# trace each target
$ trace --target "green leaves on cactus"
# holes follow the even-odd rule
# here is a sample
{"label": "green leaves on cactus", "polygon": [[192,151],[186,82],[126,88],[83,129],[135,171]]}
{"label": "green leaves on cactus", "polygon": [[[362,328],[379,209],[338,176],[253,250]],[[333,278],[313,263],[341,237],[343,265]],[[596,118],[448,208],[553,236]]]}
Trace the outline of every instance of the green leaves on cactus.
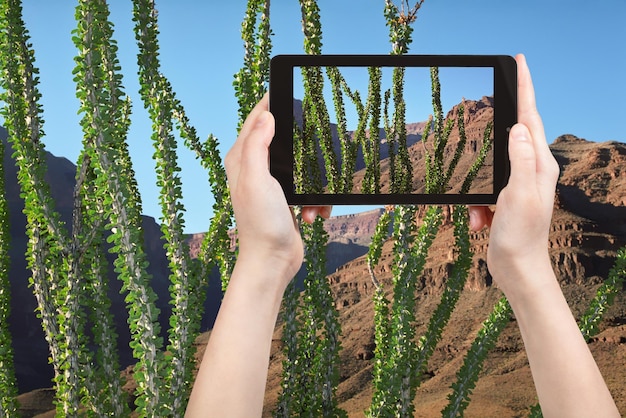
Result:
{"label": "green leaves on cactus", "polygon": [[[194,365],[192,343],[197,333],[203,299],[190,291],[203,288],[197,274],[210,271],[208,264],[224,260],[221,264],[227,266],[229,257],[214,256],[222,248],[230,252],[227,236],[231,215],[225,176],[214,137],[201,144],[167,81],[158,73],[156,13],[151,2],[136,3],[134,8],[140,54],[141,93],[154,120],[158,181],[162,188],[163,221],[171,272],[173,314],[170,319],[169,356],[165,364],[155,294],[150,286],[141,230],[141,203],[126,141],[131,104],[124,96],[116,47],[106,2],[99,0],[81,0],[76,9],[77,26],[72,38],[78,49],[74,73],[84,136],[76,179],[75,208],[70,235],[54,209],[48,187],[44,180],[45,166],[41,111],[34,58],[22,20],[19,1],[2,3],[0,19],[3,28],[0,45],[5,119],[20,167],[19,180],[25,202],[30,242],[27,256],[32,273],[31,279],[55,371],[57,414],[64,416],[75,416],[84,409],[98,416],[123,416],[129,413],[120,378],[116,338],[107,293],[107,277],[104,242],[111,244],[109,251],[116,254],[115,271],[122,282],[128,308],[133,354],[137,360],[134,377],[137,382],[137,413],[141,416],[180,416],[184,413]],[[204,248],[202,269],[191,263],[182,231],[182,208],[176,158],[176,144],[172,133],[176,124],[186,144],[195,151],[208,171],[221,212],[217,213],[207,242],[221,244]],[[89,338],[83,330],[87,319],[92,323],[94,331]],[[87,345],[99,347],[94,354],[86,349]],[[12,396],[8,387],[3,393]]]}
{"label": "green leaves on cactus", "polygon": [[[270,4],[270,0],[248,0],[246,11],[242,24],[241,36],[244,42],[244,60],[242,69],[235,75],[233,84],[239,107],[239,128],[248,114],[267,91],[267,83],[269,79],[269,66],[271,49]],[[260,21],[257,26],[257,20],[260,16]]]}
{"label": "green leaves on cactus", "polygon": [[612,304],[616,295],[623,287],[626,277],[626,247],[623,247],[618,251],[615,263],[609,272],[608,276],[604,283],[597,289],[596,295],[592,300],[589,307],[579,321],[579,326],[584,337],[587,341],[599,332],[598,326],[605,312]]}
{"label": "green leaves on cactus", "polygon": [[[374,393],[368,416],[410,416],[413,411],[413,401],[419,380],[463,289],[471,263],[472,256],[470,252],[467,207],[455,207],[452,213],[455,235],[455,246],[457,257],[439,305],[432,316],[426,332],[416,345],[414,339],[415,283],[422,270],[428,251],[441,223],[441,209],[437,207],[427,208],[422,224],[414,239],[415,210],[400,206],[396,210],[394,234],[394,279],[393,302],[391,309],[380,286],[374,295],[375,315],[375,334]],[[434,119],[429,120],[424,130],[423,143],[427,142],[432,128],[432,149],[426,153],[426,193],[444,193],[458,163],[466,141],[462,106],[457,121],[460,139],[453,158],[445,168],[444,153],[455,120],[444,122],[438,73],[438,68],[432,67],[431,74]],[[411,191],[412,181],[411,163],[406,150],[405,109],[403,85],[404,81],[404,69],[394,69],[392,90],[385,93],[384,98],[385,129],[390,145],[391,189],[396,192]],[[412,30],[409,26],[422,2],[418,2],[412,12],[406,15],[390,2],[386,0],[385,15],[389,27],[393,54],[402,54],[408,51]],[[381,219],[381,229],[377,228],[367,261],[374,281],[372,264],[379,256],[381,241],[380,232],[389,221],[384,215]],[[394,102],[394,114],[390,122],[388,110],[390,99]],[[484,156],[475,162],[476,167],[482,166]],[[473,179],[475,173],[466,181],[469,185]],[[490,132],[489,127],[484,137],[489,138]]]}
{"label": "green leaves on cactus", "polygon": [[462,417],[465,409],[469,404],[471,392],[475,386],[482,368],[482,365],[487,356],[489,350],[494,347],[498,337],[507,324],[510,322],[512,311],[506,298],[501,298],[497,303],[489,317],[483,324],[465,357],[463,365],[457,374],[457,380],[452,386],[453,391],[448,397],[449,403],[442,413],[442,417]]}
{"label": "green leaves on cactus", "polygon": [[117,254],[115,270],[123,284],[129,315],[133,354],[136,359],[137,405],[143,405],[140,416],[151,415],[160,410],[161,382],[158,375],[161,354],[162,340],[159,334],[158,310],[155,304],[156,296],[149,283],[150,277],[146,271],[147,259],[143,246],[143,237],[141,233],[141,204],[126,143],[126,138],[128,103],[122,99],[123,93],[112,26],[108,19],[109,12],[105,2],[85,0],[79,3],[76,14],[78,26],[74,33],[73,39],[79,52],[76,58],[75,79],[82,117],[84,155],[95,175],[93,194],[103,203],[104,217],[111,232],[108,240],[113,246],[111,251]]}
{"label": "green leaves on cactus", "polygon": [[208,150],[200,145],[195,130],[189,124],[182,106],[176,99],[169,82],[160,72],[157,34],[157,15],[152,1],[135,1],[134,8],[135,34],[140,48],[138,56],[140,83],[140,92],[153,124],[152,140],[155,151],[153,157],[156,163],[157,183],[160,187],[161,219],[161,229],[166,242],[165,247],[169,263],[172,313],[169,320],[167,355],[163,364],[163,383],[170,400],[162,402],[161,414],[167,413],[172,416],[183,416],[186,406],[186,400],[190,394],[195,352],[193,342],[199,330],[205,289],[204,283],[199,276],[200,271],[192,261],[183,230],[184,225],[181,183],[179,176],[180,168],[177,161],[177,144],[174,134],[176,121],[187,146],[195,149],[199,158],[207,158],[206,151],[212,151],[210,145]]}
{"label": "green leaves on cactus", "polygon": [[[0,4],[0,19],[2,26],[0,46],[0,62],[3,92],[1,100],[5,103],[4,114],[6,127],[17,158],[18,178],[25,204],[24,212],[27,219],[27,234],[29,238],[26,257],[29,267],[32,271],[31,282],[38,303],[44,331],[54,367],[57,387],[57,409],[60,413],[65,411],[70,415],[75,415],[80,397],[79,386],[70,387],[80,375],[77,364],[80,349],[77,340],[81,318],[68,318],[63,310],[56,309],[67,298],[76,300],[75,287],[69,283],[62,253],[63,247],[68,248],[68,235],[53,206],[49,188],[44,180],[45,166],[43,155],[41,107],[38,102],[39,98],[37,70],[34,66],[34,54],[28,41],[28,36],[21,14],[21,5],[17,0]],[[60,330],[67,331],[61,335]]]}
{"label": "green leaves on cactus", "polygon": [[[299,295],[293,282],[288,288],[284,306],[284,351],[287,358],[283,364],[283,383],[276,415],[281,417],[296,416],[342,416],[346,413],[338,408],[335,392],[339,382],[339,372],[338,368],[341,330],[329,283],[326,279],[326,245],[328,236],[323,227],[323,220],[319,217],[312,225],[302,224],[301,231],[305,247],[306,276],[304,280],[304,290]],[[335,191],[342,187],[336,156],[333,149],[328,111],[323,96],[323,75],[320,68],[303,69],[305,92],[303,100],[303,123],[302,128],[294,124],[295,137],[303,151],[298,159],[301,165],[294,180],[298,190],[309,192],[321,189],[321,175],[317,168],[317,142],[319,141],[325,163],[329,189]],[[315,0],[300,0],[305,38],[305,52],[318,55],[321,51],[321,26],[319,20],[319,9]],[[332,68],[329,73],[336,103],[341,103],[341,76]],[[339,118],[342,119],[343,107],[339,107]]]}
{"label": "green leaves on cactus", "polygon": [[422,272],[430,246],[438,230],[441,220],[441,207],[431,206],[427,211],[422,224],[418,230],[415,224],[416,206],[396,206],[394,214],[394,223],[393,304],[389,307],[380,288],[375,293],[375,321],[376,331],[375,340],[377,344],[384,344],[375,348],[374,379],[374,393],[368,416],[376,417],[397,416],[412,416],[414,410],[413,401],[417,386],[415,382],[416,365],[415,322],[415,294],[419,276]]}
{"label": "green leaves on cactus", "polygon": [[[10,313],[11,290],[10,289],[9,273],[10,259],[9,255],[10,241],[10,236],[8,210],[8,205],[5,194],[1,192],[0,197],[0,416],[16,416],[18,407],[17,400],[17,383],[15,373],[13,358],[12,338],[10,333],[8,320]],[[5,191],[5,187],[4,164],[0,161],[0,190]],[[4,155],[4,143],[0,140],[0,155]]]}

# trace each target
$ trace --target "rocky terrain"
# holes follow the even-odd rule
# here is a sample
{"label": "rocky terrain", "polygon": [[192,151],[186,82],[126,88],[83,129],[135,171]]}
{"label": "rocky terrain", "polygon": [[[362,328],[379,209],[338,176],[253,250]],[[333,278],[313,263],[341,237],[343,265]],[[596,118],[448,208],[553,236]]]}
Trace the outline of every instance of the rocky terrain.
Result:
{"label": "rocky terrain", "polygon": [[[465,131],[467,140],[457,167],[450,180],[448,193],[455,193],[460,190],[466,175],[477,156],[482,146],[485,129],[488,123],[493,121],[494,109],[492,96],[486,96],[476,100],[463,100]],[[408,152],[413,172],[413,193],[424,193],[425,189],[426,148],[433,155],[433,144],[434,136],[432,129],[423,141],[424,130],[428,121],[410,123],[406,125]],[[457,124],[459,113],[460,103],[447,111],[444,122],[444,126],[450,121],[454,121],[444,153],[444,166],[447,168],[455,153],[460,137]],[[492,193],[493,147],[487,154],[484,163],[470,189],[470,193]],[[380,129],[378,135],[380,146],[381,192],[388,193],[390,188],[390,169],[388,140],[384,129]],[[360,193],[365,171],[365,164],[361,150],[359,148],[355,167],[356,171],[353,177],[353,193]],[[331,130],[335,155],[341,156],[341,147],[336,124],[331,124]],[[294,99],[294,118],[298,124],[302,125],[302,102]],[[320,170],[323,174],[326,169],[322,166]],[[348,132],[349,137],[353,136],[354,132]],[[371,135],[368,129],[366,135]],[[493,139],[493,132],[489,138]],[[323,161],[320,154],[319,161]]]}
{"label": "rocky terrain", "polygon": [[[549,244],[553,265],[574,314],[578,317],[585,311],[599,284],[603,281],[614,262],[616,250],[626,244],[626,185],[620,175],[626,168],[626,144],[618,142],[595,143],[567,134],[554,140],[551,148],[561,167]],[[325,223],[329,235],[329,248],[362,248],[362,255],[336,268],[328,268],[331,285],[342,328],[341,381],[338,391],[340,405],[352,416],[361,418],[371,399],[371,376],[374,342],[372,294],[374,290],[364,256],[377,219],[383,213],[383,208],[365,213],[331,218]],[[472,233],[473,264],[465,288],[442,339],[428,365],[427,378],[419,389],[416,399],[416,417],[437,417],[446,404],[446,398],[462,360],[482,322],[502,295],[489,274],[486,262],[488,230]],[[537,402],[532,379],[515,319],[511,317],[511,322],[500,337],[495,349],[490,353],[466,414],[470,417],[526,417],[529,407]],[[626,410],[626,293],[622,292],[605,317],[600,334],[592,339],[590,346],[621,411]],[[422,334],[440,298],[454,257],[450,245],[453,239],[449,207],[444,207],[445,222],[432,247],[426,267],[421,277],[417,301],[417,336]],[[279,323],[274,335],[266,398],[266,416],[270,416],[280,391],[282,363],[281,341],[282,329]],[[388,240],[375,273],[389,291],[391,286],[392,242]],[[200,357],[207,336],[198,342]]]}
{"label": "rocky terrain", "polygon": [[[487,124],[493,121],[494,110],[493,105],[493,97],[484,96],[479,100],[463,100],[466,142],[457,166],[450,179],[446,193],[458,193],[469,170],[477,157],[483,143],[483,137]],[[407,139],[408,152],[412,167],[413,181],[413,193],[425,193],[426,159],[426,149],[432,156],[434,152],[434,135],[431,131],[423,141],[423,132],[426,126],[426,122],[420,122],[407,125]],[[493,193],[492,175],[493,171],[493,147],[488,153],[469,191],[470,194],[485,193]],[[450,121],[455,121],[444,150],[444,166],[446,170],[454,156],[460,138],[457,122],[460,105],[455,105],[447,113],[444,120],[444,126]],[[385,193],[390,191],[390,166],[384,131],[381,131],[381,192]],[[355,192],[359,191],[366,170],[362,169],[356,172],[354,176]],[[493,131],[489,138],[493,139]]]}
{"label": "rocky terrain", "polygon": [[[626,144],[617,142],[595,143],[568,134],[555,139],[551,147],[562,168],[549,244],[555,269],[574,313],[579,317],[614,262],[616,249],[626,244],[626,183],[622,174],[626,167]],[[373,312],[371,298],[373,289],[364,257],[377,221],[383,208],[369,212],[332,218],[325,223],[330,236],[328,274],[342,326],[341,381],[338,392],[340,404],[352,416],[362,416],[371,399],[371,362],[373,346]],[[480,326],[502,294],[489,276],[485,259],[488,231],[472,233],[473,266],[464,292],[428,367],[428,379],[420,386],[416,400],[416,416],[427,417],[437,416],[446,403],[446,396],[465,353]],[[13,300],[12,326],[24,416],[33,416],[51,408],[48,356],[39,321],[34,313],[35,303],[27,283],[28,272],[21,256],[25,247],[24,222],[16,185],[8,182],[7,193],[10,203],[13,247],[11,276]],[[537,402],[522,343],[513,317],[486,363],[466,416],[526,416],[528,407]],[[626,411],[626,299],[623,291],[606,316],[599,335],[593,339],[590,345],[622,413]],[[448,217],[433,245],[417,294],[417,335],[422,333],[440,297],[453,257],[450,247],[452,231]],[[49,178],[60,212],[68,217],[75,168],[69,161],[48,155]],[[146,246],[149,252],[155,285],[165,301],[167,264],[163,254],[160,230],[153,218],[144,218]],[[276,328],[266,396],[266,416],[273,410],[279,392],[282,355],[280,323]],[[393,257],[388,241],[376,274],[389,287]],[[212,289],[204,328],[210,327],[220,300],[219,290]],[[115,288],[110,294],[117,312],[124,312],[123,303]],[[15,175],[9,155],[4,155],[8,179]],[[200,358],[207,337],[204,333],[197,341]],[[202,235],[190,236],[190,246],[193,252]],[[117,321],[122,332],[127,326],[121,316]],[[128,343],[121,332],[120,347]]]}
{"label": "rocky terrain", "polygon": [[[624,186],[620,174],[626,167],[626,145],[618,142],[596,143],[566,135],[556,139],[551,147],[562,168],[549,243],[554,268],[574,313],[577,317],[585,310],[597,287],[606,276],[614,261],[616,249],[626,244]],[[486,264],[487,230],[472,234],[473,264],[464,292],[437,348],[428,366],[429,379],[420,386],[416,399],[416,416],[427,417],[439,416],[464,355],[480,326],[501,294],[489,275]],[[342,407],[352,416],[362,416],[371,399],[371,359],[374,353],[372,287],[364,256],[347,263],[329,276],[342,326],[341,383],[337,393]],[[529,407],[537,402],[522,342],[513,317],[486,363],[466,416],[526,416]],[[601,333],[593,339],[590,345],[621,411],[626,411],[626,296],[623,292],[605,317]],[[442,292],[453,257],[450,245],[453,239],[449,217],[434,243],[417,293],[417,335],[423,332]],[[266,398],[268,417],[279,392],[281,362],[281,329],[277,327]],[[386,246],[375,274],[390,288],[392,256],[390,240]]]}
{"label": "rocky terrain", "polygon": [[[417,144],[421,140],[426,121],[410,123],[406,124],[407,136],[407,148]],[[341,145],[339,139],[338,129],[336,123],[331,123],[330,128],[333,140],[333,148],[334,152],[337,157],[341,157]],[[293,111],[294,119],[299,126],[302,127],[303,114],[302,101],[294,98],[293,107]],[[386,135],[385,131],[381,128],[378,133],[378,137],[381,141],[380,156],[381,160],[388,158],[389,154],[388,147],[383,145],[386,141],[385,137]],[[355,167],[355,171],[363,170],[365,166],[362,150],[358,149]],[[325,174],[325,169],[321,155],[321,151],[319,151],[320,159],[320,172]],[[363,175],[355,174],[355,185],[359,185]],[[354,131],[347,131],[348,138],[354,138]],[[370,136],[370,131],[366,129],[366,135]]]}

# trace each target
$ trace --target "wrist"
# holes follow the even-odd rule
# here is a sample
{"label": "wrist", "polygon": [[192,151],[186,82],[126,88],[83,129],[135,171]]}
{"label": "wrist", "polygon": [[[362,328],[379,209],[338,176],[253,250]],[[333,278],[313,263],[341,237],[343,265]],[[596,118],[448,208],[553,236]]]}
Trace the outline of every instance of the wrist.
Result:
{"label": "wrist", "polygon": [[299,269],[302,263],[302,258],[296,259],[292,256],[279,254],[275,252],[267,252],[256,249],[248,251],[244,249],[240,249],[231,280],[235,280],[243,282],[244,286],[252,292],[267,297],[274,297],[281,299],[286,288]]}
{"label": "wrist", "polygon": [[560,293],[560,288],[552,267],[550,259],[547,253],[542,256],[532,256],[525,260],[520,258],[512,258],[512,262],[506,265],[500,265],[496,268],[490,268],[494,280],[498,285],[512,305],[519,303],[522,304],[535,300],[543,295],[547,292],[551,292],[557,289]]}

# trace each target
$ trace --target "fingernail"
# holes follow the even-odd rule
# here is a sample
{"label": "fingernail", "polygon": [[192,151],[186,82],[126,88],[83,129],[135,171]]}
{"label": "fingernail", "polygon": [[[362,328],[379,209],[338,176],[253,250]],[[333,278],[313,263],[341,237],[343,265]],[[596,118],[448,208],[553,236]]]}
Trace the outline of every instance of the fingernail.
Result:
{"label": "fingernail", "polygon": [[517,127],[518,128],[513,128],[511,131],[511,138],[516,141],[529,141],[530,139],[527,134],[527,133],[526,129],[524,129]]}

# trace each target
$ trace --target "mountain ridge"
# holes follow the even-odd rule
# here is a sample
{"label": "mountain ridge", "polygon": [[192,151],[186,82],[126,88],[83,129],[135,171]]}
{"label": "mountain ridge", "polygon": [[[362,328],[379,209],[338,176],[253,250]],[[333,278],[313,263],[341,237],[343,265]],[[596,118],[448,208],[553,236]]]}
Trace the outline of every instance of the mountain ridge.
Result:
{"label": "mountain ridge", "polygon": [[[569,302],[575,314],[579,316],[614,262],[616,249],[626,244],[626,183],[622,174],[626,167],[626,144],[615,141],[600,143],[589,141],[570,135],[561,135],[550,146],[562,169],[559,181],[549,245],[552,259]],[[376,223],[383,208],[362,213],[331,217],[324,226],[329,234],[329,251],[328,276],[344,332],[342,358],[341,382],[338,393],[340,404],[354,416],[360,416],[369,403],[373,341],[371,296],[373,288],[364,259]],[[418,416],[431,416],[445,399],[446,391],[475,331],[500,295],[488,272],[486,262],[487,230],[470,235],[475,253],[469,278],[451,322],[428,367],[428,378],[418,391]],[[49,368],[47,348],[41,332],[41,325],[34,312],[32,291],[28,289],[26,265],[18,254],[25,244],[21,210],[19,206],[19,187],[7,181],[7,194],[11,201],[12,267],[11,279],[13,296],[12,329],[15,333],[14,344],[21,381],[39,382],[36,387],[51,386],[41,377],[42,370]],[[485,367],[484,377],[480,380],[468,412],[484,411],[510,416],[536,401],[520,338],[512,321],[499,340]],[[590,344],[621,410],[626,410],[626,368],[612,366],[621,358],[626,359],[626,303],[622,291],[601,326],[601,332]],[[445,278],[452,263],[450,209],[445,207],[443,228],[434,244],[424,273],[419,279],[417,334],[422,331],[445,284]],[[75,166],[66,159],[48,155],[51,189],[64,220],[70,207]],[[153,218],[145,217],[146,242],[156,284],[161,288],[167,284],[167,269],[160,229]],[[281,329],[278,325],[274,338],[265,409],[271,412],[280,386]],[[385,286],[389,286],[392,257],[391,253],[392,241],[387,241],[376,273]],[[216,312],[221,296],[220,292],[213,294],[209,316]],[[5,168],[8,179],[16,174],[10,171],[10,153],[5,152]],[[200,357],[207,337],[205,333],[197,339]],[[159,290],[161,303],[167,303],[167,293]],[[125,310],[123,302],[114,302],[116,309]],[[203,234],[193,234],[190,238],[199,241]],[[112,290],[112,300],[121,297]],[[126,345],[125,338],[120,337],[120,346]],[[38,391],[45,398],[50,392]],[[124,320],[120,320],[121,326],[128,328]],[[22,386],[21,393],[31,390]],[[516,396],[497,395],[502,392]]]}

